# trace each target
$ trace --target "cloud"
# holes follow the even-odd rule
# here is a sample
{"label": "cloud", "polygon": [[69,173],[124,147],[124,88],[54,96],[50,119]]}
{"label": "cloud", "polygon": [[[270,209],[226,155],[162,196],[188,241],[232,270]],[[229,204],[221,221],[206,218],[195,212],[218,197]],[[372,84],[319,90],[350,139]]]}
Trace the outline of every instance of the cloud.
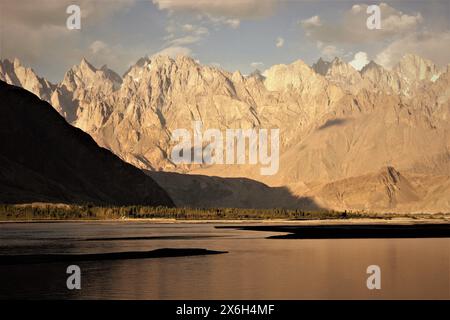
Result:
{"label": "cloud", "polygon": [[[136,56],[141,55],[147,55],[147,47],[134,47],[133,50],[120,44],[115,44],[111,45],[101,40],[94,40],[89,46],[87,51],[83,52],[79,52],[78,54],[85,56],[90,62],[97,66],[106,65],[110,68],[117,72],[122,73],[126,67],[130,66],[135,64],[136,60]],[[80,57],[78,55],[76,63],[80,62],[79,61]]]}
{"label": "cloud", "polygon": [[284,46],[284,42],[285,42],[284,38],[280,37],[278,37],[276,41],[276,44],[275,44],[277,48],[280,48]]}
{"label": "cloud", "polygon": [[235,29],[239,28],[241,21],[238,19],[234,18],[230,18],[223,16],[219,17],[207,14],[208,15],[200,15],[196,18],[201,20],[206,23],[211,24],[216,27],[216,29],[224,25],[232,28]]}
{"label": "cloud", "polygon": [[[18,24],[32,28],[41,28],[51,26],[65,26],[67,15],[66,10],[68,6],[75,3],[71,0],[40,0],[37,6],[35,0],[23,0],[19,1],[13,0],[2,0],[1,5],[2,11],[2,18],[6,23],[6,25],[13,24]],[[81,9],[82,20],[87,23],[97,23],[95,20],[104,18],[129,7],[134,4],[136,0],[119,0],[111,1],[106,4],[102,1],[80,0],[75,2]]]}
{"label": "cloud", "polygon": [[196,43],[200,41],[202,38],[198,36],[187,35],[187,36],[182,37],[171,40],[170,40],[168,44],[171,46],[177,47],[179,46],[183,46]]}
{"label": "cloud", "polygon": [[249,18],[267,16],[273,13],[276,6],[280,1],[278,0],[152,0],[155,5],[161,10],[168,10],[174,12],[190,12],[211,15],[217,17]]}
{"label": "cloud", "polygon": [[392,7],[385,3],[380,3],[381,21],[381,30],[369,30],[367,27],[367,20],[370,15],[367,12],[368,5],[364,4],[359,4],[355,5],[344,13],[343,17],[337,22],[332,22],[326,23],[317,15],[301,21],[299,23],[305,31],[305,34],[312,40],[330,44],[356,44],[369,43],[375,41],[380,41],[391,38],[397,38],[414,31],[423,23],[423,16],[419,13],[406,14]]}
{"label": "cloud", "polygon": [[333,45],[328,45],[318,41],[316,44],[316,45],[320,52],[322,57],[323,57],[327,60],[330,60],[334,58],[334,57],[341,56],[344,54],[344,51]]}
{"label": "cloud", "polygon": [[320,17],[316,15],[317,16],[313,16],[307,19],[305,19],[301,21],[301,25],[305,28],[309,28],[320,27],[322,26],[322,24],[320,20]]}
{"label": "cloud", "polygon": [[190,48],[177,46],[171,46],[173,47],[168,47],[158,52],[153,54],[152,57],[160,55],[166,55],[170,57],[175,58],[180,55],[186,56],[190,56],[192,55],[192,51]]}
{"label": "cloud", "polygon": [[412,53],[420,55],[442,65],[449,63],[448,46],[450,42],[448,25],[441,22],[425,21],[420,12],[403,12],[385,3],[380,3],[381,21],[381,30],[371,30],[367,28],[367,20],[373,13],[367,13],[368,4],[356,4],[349,8],[336,20],[326,20],[320,16],[316,15],[300,21],[299,24],[305,32],[306,37],[315,43],[322,56],[329,58],[336,56],[346,56],[351,52],[357,52],[351,60],[350,64],[358,70],[369,61],[368,56],[376,57],[375,61],[385,67],[389,68],[396,64],[405,53]]}
{"label": "cloud", "polygon": [[359,51],[361,52],[356,53],[354,56],[353,60],[348,63],[353,66],[355,69],[359,71],[366,65],[370,62],[368,58],[368,54],[365,52]]}
{"label": "cloud", "polygon": [[107,44],[102,41],[98,40],[95,40],[89,47],[90,51],[94,54],[97,54],[103,52],[108,49],[108,48]]}
{"label": "cloud", "polygon": [[181,27],[184,32],[198,35],[207,35],[209,32],[208,28],[201,26],[194,25],[190,24],[185,24]]}
{"label": "cloud", "polygon": [[387,68],[392,68],[402,57],[406,53],[413,53],[428,59],[441,66],[443,66],[449,63],[449,57],[448,53],[450,40],[450,31],[442,32],[430,32],[426,31],[416,32],[406,36],[391,43],[387,47],[377,54],[375,61],[379,64]]}
{"label": "cloud", "polygon": [[127,9],[134,4],[136,0],[117,0],[108,2],[102,1],[79,0],[75,3],[81,7],[81,32],[77,30],[71,31],[66,28],[66,20],[69,16],[66,12],[67,6],[74,4],[73,0],[41,0],[37,3],[33,0],[0,0],[1,20],[0,36],[2,41],[0,53],[2,57],[17,57],[28,65],[45,67],[48,76],[54,81],[57,73],[61,75],[61,70],[79,59],[84,55],[85,42],[88,37],[84,30],[96,25],[117,13]]}
{"label": "cloud", "polygon": [[225,18],[224,23],[234,29],[237,29],[240,25],[240,20],[236,19],[226,19]]}
{"label": "cloud", "polygon": [[269,16],[274,13],[277,6],[282,0],[152,0],[159,10],[167,10],[171,17],[176,13],[190,13],[196,15],[196,17],[207,21],[217,27],[223,26],[227,26],[235,29],[239,28],[242,19],[251,19]]}
{"label": "cloud", "polygon": [[192,32],[194,30],[194,26],[190,24],[186,24],[182,26],[183,31],[188,32]]}
{"label": "cloud", "polygon": [[205,27],[200,25],[187,23],[185,24],[181,24],[177,23],[174,19],[169,19],[169,22],[165,30],[169,33],[164,37],[165,42],[164,47],[180,47],[189,45],[194,44],[199,42],[209,35],[209,29]]}
{"label": "cloud", "polygon": [[252,62],[250,65],[251,67],[256,69],[258,68],[262,68],[260,67],[264,66],[264,63],[260,62]]}

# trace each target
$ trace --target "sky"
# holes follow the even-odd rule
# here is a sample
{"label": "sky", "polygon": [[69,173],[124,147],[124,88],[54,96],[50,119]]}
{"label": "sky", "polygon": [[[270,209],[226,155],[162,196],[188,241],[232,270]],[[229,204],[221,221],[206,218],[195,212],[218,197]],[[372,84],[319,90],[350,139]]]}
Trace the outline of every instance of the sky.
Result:
{"label": "sky", "polygon": [[[24,65],[31,66],[37,73],[53,82],[61,81],[66,71],[85,58],[98,68],[105,64],[120,74],[142,57],[163,54],[174,56],[180,54],[189,55],[203,64],[214,65],[230,71],[240,70],[245,75],[257,69],[263,71],[275,64],[287,64],[300,59],[312,65],[320,56],[329,61],[337,56],[359,69],[372,60],[390,69],[405,53],[415,53],[431,60],[440,66],[450,64],[450,0],[404,0],[377,2],[337,0],[175,0],[39,0],[0,0],[0,57],[12,59],[17,57]],[[81,10],[81,30],[69,30],[66,26],[67,6],[77,4]],[[367,13],[367,5],[376,5],[380,8],[381,28],[372,30],[367,27],[367,19],[372,15]]]}

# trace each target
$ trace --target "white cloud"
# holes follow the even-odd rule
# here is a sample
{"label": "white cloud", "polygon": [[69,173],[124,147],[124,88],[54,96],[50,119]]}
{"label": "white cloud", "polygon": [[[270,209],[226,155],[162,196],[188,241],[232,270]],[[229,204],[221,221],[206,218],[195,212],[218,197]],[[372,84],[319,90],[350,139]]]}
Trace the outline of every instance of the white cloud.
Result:
{"label": "white cloud", "polygon": [[221,26],[227,26],[235,29],[239,28],[242,19],[252,19],[260,17],[265,17],[273,14],[278,4],[282,0],[151,0],[160,10],[166,10],[171,17],[176,13],[190,13],[195,15],[199,19],[208,21],[218,28]]}
{"label": "white cloud", "polygon": [[[209,33],[209,32],[208,28],[201,26],[194,25],[190,24],[184,24],[181,29],[185,32],[188,33],[190,33],[198,35],[205,35]],[[172,32],[175,32],[175,30],[176,29],[172,28]]]}
{"label": "white cloud", "polygon": [[[406,53],[410,52],[425,56],[438,63],[448,63],[448,26],[431,22],[426,24],[421,12],[403,12],[385,3],[380,3],[381,17],[381,30],[369,30],[366,25],[369,16],[367,12],[368,4],[356,4],[348,8],[338,20],[325,20],[318,16],[313,16],[299,23],[309,39],[315,42],[321,54],[325,57],[332,58],[332,56],[345,56],[350,52],[357,52],[352,61],[352,65],[357,69],[369,61],[367,56],[376,57],[376,62],[386,67],[392,66]],[[426,30],[433,30],[433,33]]]}
{"label": "white cloud", "polygon": [[449,55],[448,55],[450,39],[450,31],[440,32],[430,32],[425,31],[421,32],[416,32],[406,36],[393,42],[380,52],[377,54],[375,61],[379,64],[387,68],[392,68],[401,58],[406,53],[411,53],[416,54],[431,60],[438,65],[443,66],[449,63]]}
{"label": "white cloud", "polygon": [[[391,7],[386,4],[382,3],[380,6],[382,11],[381,10],[382,19],[381,28],[387,32],[393,32],[400,33],[405,31],[407,32],[415,29],[419,25],[424,22],[421,13],[416,13],[412,15],[408,15]],[[386,17],[382,16],[385,15]]]}
{"label": "white cloud", "polygon": [[194,26],[190,24],[186,24],[182,26],[183,31],[188,32],[192,32],[194,30]]}
{"label": "white cloud", "polygon": [[306,28],[313,27],[318,27],[322,26],[322,23],[319,16],[317,15],[315,16],[313,16],[307,19],[305,19],[301,21],[301,25]]}
{"label": "white cloud", "polygon": [[223,22],[227,25],[234,29],[237,29],[240,25],[240,20],[236,19],[227,19]]}
{"label": "white cloud", "polygon": [[354,56],[353,60],[348,63],[353,66],[355,69],[359,71],[366,65],[370,62],[368,58],[368,54],[365,52],[359,51],[361,52],[356,53]]}
{"label": "white cloud", "polygon": [[206,14],[212,15],[218,17],[246,18],[266,16],[272,14],[277,3],[278,4],[279,0],[152,0],[155,5],[161,10],[179,11]]}
{"label": "white cloud", "polygon": [[190,56],[192,55],[192,51],[190,48],[177,46],[171,46],[173,47],[168,47],[152,55],[152,57],[160,55],[165,55],[170,57],[175,58],[180,55],[186,56]]}
{"label": "white cloud", "polygon": [[357,5],[353,5],[351,11],[356,14],[360,12],[361,12],[362,8],[361,5],[355,4]]}
{"label": "white cloud", "polygon": [[284,46],[284,42],[285,42],[284,38],[280,37],[278,37],[276,41],[276,44],[275,44],[277,48],[280,48]]}
{"label": "white cloud", "polygon": [[177,23],[174,19],[169,19],[169,22],[165,30],[169,33],[163,38],[166,41],[165,46],[168,47],[179,47],[193,44],[203,40],[205,36],[209,35],[209,29],[205,27],[200,25],[192,24],[187,23],[182,25]]}
{"label": "white cloud", "polygon": [[239,28],[241,22],[239,19],[235,18],[228,18],[223,16],[219,17],[207,14],[205,15],[200,15],[199,18],[201,20],[206,20],[206,23],[209,23],[216,27],[216,29],[224,25],[232,28],[235,29]]}
{"label": "white cloud", "polygon": [[369,30],[366,25],[369,16],[366,12],[368,5],[364,4],[357,4],[347,11],[338,22],[331,22],[327,23],[318,16],[313,16],[300,22],[307,36],[312,40],[330,44],[356,44],[369,43],[375,41],[381,41],[391,38],[397,38],[401,36],[415,31],[423,22],[423,16],[419,13],[406,14],[392,7],[385,3],[380,3],[381,17],[381,30]]}
{"label": "white cloud", "polygon": [[103,52],[108,49],[108,46],[103,41],[97,40],[96,39],[89,47],[90,51],[94,54],[97,54]]}
{"label": "white cloud", "polygon": [[[65,26],[65,20],[67,16],[66,10],[69,5],[73,4],[73,0],[40,0],[38,6],[34,0],[23,0],[19,1],[13,0],[1,0],[2,18],[7,24],[18,24],[34,28],[42,28],[50,26]],[[84,0],[79,0],[75,3],[80,6],[83,23],[94,24],[98,23],[98,20],[112,15],[133,5],[136,0],[117,0],[106,3],[100,1]]]}
{"label": "white cloud", "polygon": [[251,67],[256,69],[258,68],[262,68],[260,67],[264,66],[264,63],[260,62],[252,62],[250,65]]}
{"label": "white cloud", "polygon": [[196,43],[200,41],[202,38],[198,36],[187,35],[187,36],[182,37],[171,40],[170,40],[168,44],[171,46],[175,46],[175,47],[179,46],[183,46]]}
{"label": "white cloud", "polygon": [[54,81],[61,77],[66,68],[80,60],[80,57],[88,53],[84,51],[84,43],[89,43],[91,34],[82,31],[86,29],[101,23],[106,19],[121,11],[131,7],[136,0],[117,0],[108,2],[104,1],[78,0],[76,4],[80,6],[82,18],[81,31],[71,31],[66,28],[66,20],[68,16],[66,12],[67,7],[75,2],[71,0],[42,0],[38,2],[34,0],[0,0],[0,20],[1,28],[0,32],[1,42],[1,57],[17,57],[25,64],[45,68],[47,77]]}

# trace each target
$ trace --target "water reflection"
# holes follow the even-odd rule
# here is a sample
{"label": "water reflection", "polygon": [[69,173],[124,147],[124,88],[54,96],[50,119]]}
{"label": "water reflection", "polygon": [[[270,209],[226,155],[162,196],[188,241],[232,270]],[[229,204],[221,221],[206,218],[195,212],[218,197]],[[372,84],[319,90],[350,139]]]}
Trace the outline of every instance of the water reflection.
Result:
{"label": "water reflection", "polygon": [[[387,299],[450,299],[450,239],[361,239],[301,240],[265,239],[270,233],[229,229],[215,229],[213,224],[193,224],[154,225],[146,223],[60,223],[56,224],[0,224],[0,254],[39,253],[90,253],[150,250],[161,248],[201,248],[230,252],[222,255],[134,260],[79,262],[82,272],[82,291],[70,291],[66,289],[66,264],[52,263],[23,266],[0,266],[0,298],[46,298],[96,299],[100,298],[127,299],[360,299],[364,298]],[[366,286],[366,267],[373,264],[380,265],[382,272],[382,289],[370,291]],[[82,241],[86,238],[110,238],[106,241]],[[112,239],[128,237],[133,239]]]}

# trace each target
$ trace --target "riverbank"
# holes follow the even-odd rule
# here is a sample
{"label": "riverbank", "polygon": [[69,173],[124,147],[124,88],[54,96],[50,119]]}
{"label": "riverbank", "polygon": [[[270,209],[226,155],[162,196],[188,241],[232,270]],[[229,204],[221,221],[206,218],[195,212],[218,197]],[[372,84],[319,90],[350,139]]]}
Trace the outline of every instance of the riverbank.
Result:
{"label": "riverbank", "polygon": [[0,205],[0,222],[32,222],[85,221],[142,221],[158,223],[192,222],[197,223],[216,223],[265,222],[263,221],[276,222],[319,221],[327,220],[336,221],[342,224],[343,221],[361,221],[365,219],[371,219],[377,221],[387,221],[403,219],[418,221],[430,220],[435,221],[450,221],[450,214],[434,214],[420,213],[410,214],[354,212],[320,211],[314,212],[310,211],[282,209],[252,209],[230,208],[176,208],[136,206],[118,207],[104,206],[53,204],[34,203],[32,204],[8,205]]}
{"label": "riverbank", "polygon": [[366,223],[343,224],[299,225],[269,225],[247,226],[217,226],[216,229],[236,229],[250,231],[272,232],[284,234],[267,237],[270,239],[365,239],[388,238],[450,238],[450,223],[399,223],[392,224],[386,223]]}

